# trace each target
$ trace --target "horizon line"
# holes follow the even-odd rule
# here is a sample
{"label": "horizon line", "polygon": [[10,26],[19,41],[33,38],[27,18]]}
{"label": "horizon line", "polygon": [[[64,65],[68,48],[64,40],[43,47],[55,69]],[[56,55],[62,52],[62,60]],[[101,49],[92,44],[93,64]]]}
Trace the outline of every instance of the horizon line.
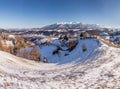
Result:
{"label": "horizon line", "polygon": [[100,24],[94,23],[89,23],[81,22],[75,21],[77,22],[73,21],[74,22],[70,21],[67,21],[63,22],[59,22],[47,24],[39,27],[1,27],[0,25],[0,29],[9,29],[7,30],[12,29],[19,29],[17,30],[26,29],[37,29],[38,28],[39,29],[44,27],[47,26],[54,24],[80,24],[80,23],[84,24],[97,25],[102,26],[100,27],[113,28],[118,28],[116,29],[120,28],[120,26],[113,26]]}

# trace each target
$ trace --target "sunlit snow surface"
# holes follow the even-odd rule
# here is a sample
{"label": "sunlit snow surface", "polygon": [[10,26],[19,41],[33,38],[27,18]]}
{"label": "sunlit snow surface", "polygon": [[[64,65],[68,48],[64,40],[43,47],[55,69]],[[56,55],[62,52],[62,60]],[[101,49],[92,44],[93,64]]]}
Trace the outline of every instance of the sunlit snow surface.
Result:
{"label": "sunlit snow surface", "polygon": [[[43,47],[40,49],[42,54],[46,54],[46,58],[47,56],[49,60],[50,58],[50,63],[47,64],[35,62],[33,61],[21,58],[11,55],[11,54],[0,51],[0,89],[95,89],[99,87],[107,89],[115,89],[120,88],[120,49],[107,46],[108,45],[98,43],[94,40],[80,40],[79,43],[75,49],[71,52],[70,52],[68,56],[61,55],[60,57],[56,56],[53,56],[51,52],[50,53],[48,49],[54,49],[54,47]],[[88,49],[86,52],[82,52],[81,44],[85,43]],[[53,61],[56,59],[58,61]],[[64,54],[64,52],[61,53]],[[45,49],[47,50],[42,50]]]}

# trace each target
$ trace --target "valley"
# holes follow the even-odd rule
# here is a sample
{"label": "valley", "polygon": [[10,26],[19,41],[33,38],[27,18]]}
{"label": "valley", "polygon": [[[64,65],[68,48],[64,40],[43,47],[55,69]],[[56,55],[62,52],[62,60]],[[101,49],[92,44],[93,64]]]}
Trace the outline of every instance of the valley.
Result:
{"label": "valley", "polygon": [[[119,75],[120,69],[120,36],[119,31],[117,32],[112,32],[111,29],[107,28],[100,27],[98,28],[94,27],[94,29],[90,27],[75,29],[64,30],[63,28],[55,28],[57,30],[50,30],[54,28],[51,28],[48,31],[48,27],[47,25],[47,30],[42,28],[38,30],[16,30],[1,32],[1,41],[0,46],[1,44],[0,59],[0,89],[119,89],[120,87],[120,73]],[[108,29],[107,31],[105,30]]]}

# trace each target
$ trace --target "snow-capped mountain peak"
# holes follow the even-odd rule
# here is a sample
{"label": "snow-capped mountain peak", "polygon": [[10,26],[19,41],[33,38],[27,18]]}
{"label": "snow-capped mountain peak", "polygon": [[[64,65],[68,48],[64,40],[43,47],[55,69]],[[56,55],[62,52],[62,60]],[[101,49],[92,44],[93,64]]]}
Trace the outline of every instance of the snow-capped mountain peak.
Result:
{"label": "snow-capped mountain peak", "polygon": [[61,29],[67,29],[71,30],[76,29],[81,29],[85,30],[90,29],[99,29],[102,27],[100,25],[94,24],[87,24],[79,22],[59,22],[61,23],[57,23],[49,25],[43,27],[42,29],[47,30],[54,30],[58,29],[56,30]]}
{"label": "snow-capped mountain peak", "polygon": [[56,24],[80,24],[82,22],[59,22]]}

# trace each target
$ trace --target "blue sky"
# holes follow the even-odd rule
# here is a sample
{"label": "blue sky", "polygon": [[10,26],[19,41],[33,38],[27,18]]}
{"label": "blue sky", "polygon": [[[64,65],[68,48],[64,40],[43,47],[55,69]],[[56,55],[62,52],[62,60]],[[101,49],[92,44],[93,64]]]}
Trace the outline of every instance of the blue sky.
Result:
{"label": "blue sky", "polygon": [[105,25],[114,26],[119,26],[120,20],[120,0],[0,0],[0,27],[3,28],[24,28],[41,27],[50,24],[58,22],[78,22],[89,23]]}

